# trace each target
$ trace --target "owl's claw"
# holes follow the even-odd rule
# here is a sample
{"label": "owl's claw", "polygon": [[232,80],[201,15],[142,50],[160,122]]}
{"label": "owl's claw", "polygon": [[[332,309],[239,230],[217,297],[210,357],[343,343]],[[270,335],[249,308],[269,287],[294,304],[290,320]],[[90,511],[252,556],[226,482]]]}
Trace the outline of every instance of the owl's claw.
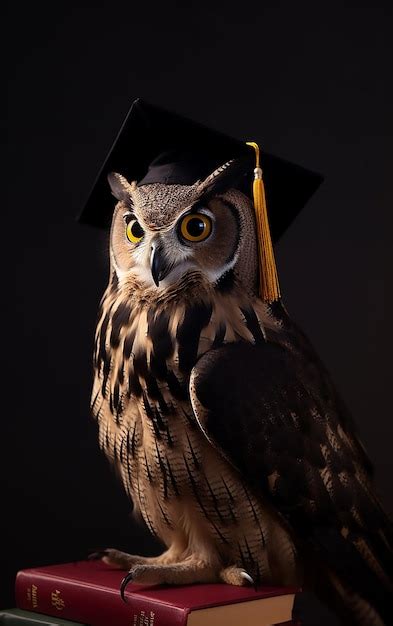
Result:
{"label": "owl's claw", "polygon": [[133,574],[129,572],[123,579],[121,583],[120,590],[120,594],[122,599],[126,604],[127,602],[125,595],[124,596],[127,585],[133,580]]}
{"label": "owl's claw", "polygon": [[247,581],[255,588],[255,583],[253,579],[247,572],[243,570],[240,574],[242,578],[243,578]]}

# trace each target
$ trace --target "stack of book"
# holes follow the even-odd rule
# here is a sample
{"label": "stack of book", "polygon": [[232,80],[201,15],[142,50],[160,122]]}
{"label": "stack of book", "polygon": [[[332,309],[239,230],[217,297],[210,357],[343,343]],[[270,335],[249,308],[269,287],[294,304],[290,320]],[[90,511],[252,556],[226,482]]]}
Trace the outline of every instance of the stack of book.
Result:
{"label": "stack of book", "polygon": [[82,561],[71,563],[21,570],[16,577],[16,609],[0,611],[0,626],[21,626],[29,624],[56,626],[83,624],[91,626],[284,626],[293,626],[300,623],[291,620],[295,594],[301,590],[293,587],[276,587],[262,586],[257,589],[219,584],[208,584],[188,585],[178,587],[129,585],[125,592],[127,603],[122,602],[119,591],[124,572],[113,568],[100,561]]}

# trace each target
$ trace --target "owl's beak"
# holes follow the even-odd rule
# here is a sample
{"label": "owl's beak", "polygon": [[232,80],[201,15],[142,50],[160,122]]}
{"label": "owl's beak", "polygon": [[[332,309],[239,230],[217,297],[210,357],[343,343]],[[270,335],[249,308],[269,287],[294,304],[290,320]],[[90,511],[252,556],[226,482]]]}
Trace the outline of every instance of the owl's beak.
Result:
{"label": "owl's beak", "polygon": [[154,282],[158,288],[159,282],[165,278],[169,273],[172,268],[172,264],[168,262],[161,247],[158,245],[152,245],[150,259],[151,271]]}

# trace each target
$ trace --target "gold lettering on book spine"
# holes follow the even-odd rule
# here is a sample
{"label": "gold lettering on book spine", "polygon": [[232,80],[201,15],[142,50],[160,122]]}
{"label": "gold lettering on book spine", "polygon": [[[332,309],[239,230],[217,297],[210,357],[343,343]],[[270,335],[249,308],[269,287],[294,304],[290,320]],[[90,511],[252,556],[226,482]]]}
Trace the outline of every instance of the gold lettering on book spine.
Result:
{"label": "gold lettering on book spine", "polygon": [[58,590],[55,590],[55,591],[51,593],[51,603],[57,610],[61,611],[65,608],[65,604],[64,600],[60,597],[60,593],[62,593]]}
{"label": "gold lettering on book spine", "polygon": [[155,620],[155,613],[152,611],[146,612],[142,610],[138,613],[133,615],[132,626],[154,626]]}
{"label": "gold lettering on book spine", "polygon": [[38,606],[38,599],[37,586],[33,584],[31,586],[27,588],[27,598],[28,602],[33,605],[32,606],[33,608],[37,608]]}

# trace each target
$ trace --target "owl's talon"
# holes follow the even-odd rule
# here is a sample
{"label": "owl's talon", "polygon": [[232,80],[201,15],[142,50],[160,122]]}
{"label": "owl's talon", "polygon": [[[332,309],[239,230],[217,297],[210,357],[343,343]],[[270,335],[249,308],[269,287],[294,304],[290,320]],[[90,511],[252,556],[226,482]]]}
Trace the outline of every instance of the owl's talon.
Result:
{"label": "owl's talon", "polygon": [[129,572],[123,579],[121,583],[120,590],[120,594],[122,599],[126,604],[127,602],[125,595],[124,596],[127,585],[133,580],[133,574]]}
{"label": "owl's talon", "polygon": [[244,570],[240,573],[240,576],[249,582],[254,588],[254,590],[256,586],[254,581],[252,577]]}

